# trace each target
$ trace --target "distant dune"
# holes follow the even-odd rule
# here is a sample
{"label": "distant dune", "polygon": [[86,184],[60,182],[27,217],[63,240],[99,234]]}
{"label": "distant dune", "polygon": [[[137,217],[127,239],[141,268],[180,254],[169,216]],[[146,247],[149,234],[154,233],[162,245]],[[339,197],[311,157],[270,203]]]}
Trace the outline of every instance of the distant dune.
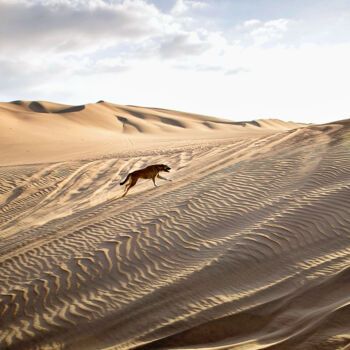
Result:
{"label": "distant dune", "polygon": [[[271,119],[242,122],[161,109],[119,105],[103,102],[78,106],[70,106],[46,102],[16,101],[0,105],[0,349],[245,349],[288,349],[305,350],[350,349],[350,120],[322,125],[304,125]],[[173,169],[166,175],[172,182],[157,179],[157,188],[148,180],[141,181],[121,200],[123,187],[118,184],[129,172],[154,163],[166,163]]]}
{"label": "distant dune", "polygon": [[164,145],[167,141],[194,140],[237,137],[241,134],[243,138],[247,133],[257,135],[272,133],[276,130],[284,130],[297,127],[299,124],[287,123],[276,120],[272,120],[248,122],[239,122],[198,115],[160,109],[117,105],[101,101],[97,103],[78,106],[72,106],[40,101],[15,101],[10,103],[0,103],[0,164],[7,165],[84,159],[103,156],[124,151],[129,152],[136,149],[154,148],[156,144]]}

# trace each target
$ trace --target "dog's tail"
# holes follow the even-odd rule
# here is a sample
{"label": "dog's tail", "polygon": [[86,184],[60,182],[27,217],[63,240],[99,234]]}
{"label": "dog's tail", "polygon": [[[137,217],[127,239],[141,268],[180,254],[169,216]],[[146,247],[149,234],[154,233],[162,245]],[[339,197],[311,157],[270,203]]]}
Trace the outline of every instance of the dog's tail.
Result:
{"label": "dog's tail", "polygon": [[130,175],[129,173],[125,180],[120,183],[120,185],[123,185],[125,183],[127,183],[125,182],[129,179]]}

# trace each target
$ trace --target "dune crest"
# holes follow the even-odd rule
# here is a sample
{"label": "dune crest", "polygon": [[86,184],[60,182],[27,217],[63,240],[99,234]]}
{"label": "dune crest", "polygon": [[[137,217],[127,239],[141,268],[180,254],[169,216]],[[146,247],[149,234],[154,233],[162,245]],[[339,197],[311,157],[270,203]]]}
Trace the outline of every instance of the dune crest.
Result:
{"label": "dune crest", "polygon": [[28,164],[42,162],[88,159],[94,157],[99,157],[124,151],[125,152],[152,147],[180,141],[211,139],[246,137],[246,134],[264,135],[273,133],[277,130],[281,131],[302,126],[297,124],[269,121],[237,122],[217,118],[161,109],[118,105],[102,101],[92,104],[72,106],[42,101],[14,101],[10,103],[0,103],[0,165]]}
{"label": "dune crest", "polygon": [[[5,134],[1,139],[11,157],[3,158],[0,170],[0,348],[12,350],[37,349],[292,349],[300,350],[345,349],[349,347],[350,287],[350,120],[323,125],[300,125],[272,120],[259,120],[251,122],[235,122],[162,109],[115,105],[101,101],[81,108],[40,102],[35,104],[20,102],[1,104],[2,122],[19,132],[29,125],[33,128],[20,144],[12,134]],[[159,188],[154,188],[151,181],[141,181],[121,200],[123,189],[119,184],[129,172],[156,163],[167,163],[172,169],[168,176],[173,182],[158,180]],[[83,146],[93,148],[81,154],[78,141],[67,138],[66,152],[59,161],[52,160],[54,149],[64,149],[59,140],[64,129],[68,136],[79,130],[87,139]],[[99,145],[109,132],[116,140],[107,147]],[[31,165],[22,153],[28,145],[32,147]],[[40,134],[50,126],[57,128],[49,135]],[[50,148],[41,151],[43,139]]]}

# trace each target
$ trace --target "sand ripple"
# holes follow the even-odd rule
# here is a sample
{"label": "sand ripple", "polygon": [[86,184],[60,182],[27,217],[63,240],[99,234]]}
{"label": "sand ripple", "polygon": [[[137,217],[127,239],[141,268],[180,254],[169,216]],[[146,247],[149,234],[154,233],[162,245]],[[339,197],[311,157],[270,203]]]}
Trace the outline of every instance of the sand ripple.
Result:
{"label": "sand ripple", "polygon": [[[347,141],[349,133],[347,123],[275,132],[271,135],[186,145],[163,152],[140,152],[132,157],[120,157],[0,168],[0,276],[0,347],[7,349],[46,349],[50,348],[99,349],[114,346],[115,350],[139,347],[146,349],[195,348],[234,349],[345,349],[349,343],[350,289],[350,150]],[[160,187],[155,189],[150,181],[141,182],[123,199],[117,198],[123,193],[119,181],[131,170],[159,161],[172,167],[170,184],[158,180]]]}

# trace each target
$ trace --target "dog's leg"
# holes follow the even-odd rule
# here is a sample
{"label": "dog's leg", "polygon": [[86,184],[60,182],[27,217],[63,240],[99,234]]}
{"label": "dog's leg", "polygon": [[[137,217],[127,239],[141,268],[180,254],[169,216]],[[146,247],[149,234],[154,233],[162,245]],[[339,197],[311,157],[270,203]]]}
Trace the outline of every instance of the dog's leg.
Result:
{"label": "dog's leg", "polygon": [[158,187],[155,181],[155,177],[157,177],[156,176],[152,177],[153,182],[155,187]]}
{"label": "dog's leg", "polygon": [[163,177],[159,174],[158,173],[158,178],[168,181],[172,181],[173,180],[169,179]]}
{"label": "dog's leg", "polygon": [[136,184],[138,179],[132,178],[129,184],[126,186],[124,194],[120,197],[123,198],[125,195],[126,197],[126,195],[130,189],[132,187]]}
{"label": "dog's leg", "polygon": [[127,192],[129,191],[130,187],[131,186],[127,185],[123,194],[121,197],[122,199],[125,195],[126,197]]}

